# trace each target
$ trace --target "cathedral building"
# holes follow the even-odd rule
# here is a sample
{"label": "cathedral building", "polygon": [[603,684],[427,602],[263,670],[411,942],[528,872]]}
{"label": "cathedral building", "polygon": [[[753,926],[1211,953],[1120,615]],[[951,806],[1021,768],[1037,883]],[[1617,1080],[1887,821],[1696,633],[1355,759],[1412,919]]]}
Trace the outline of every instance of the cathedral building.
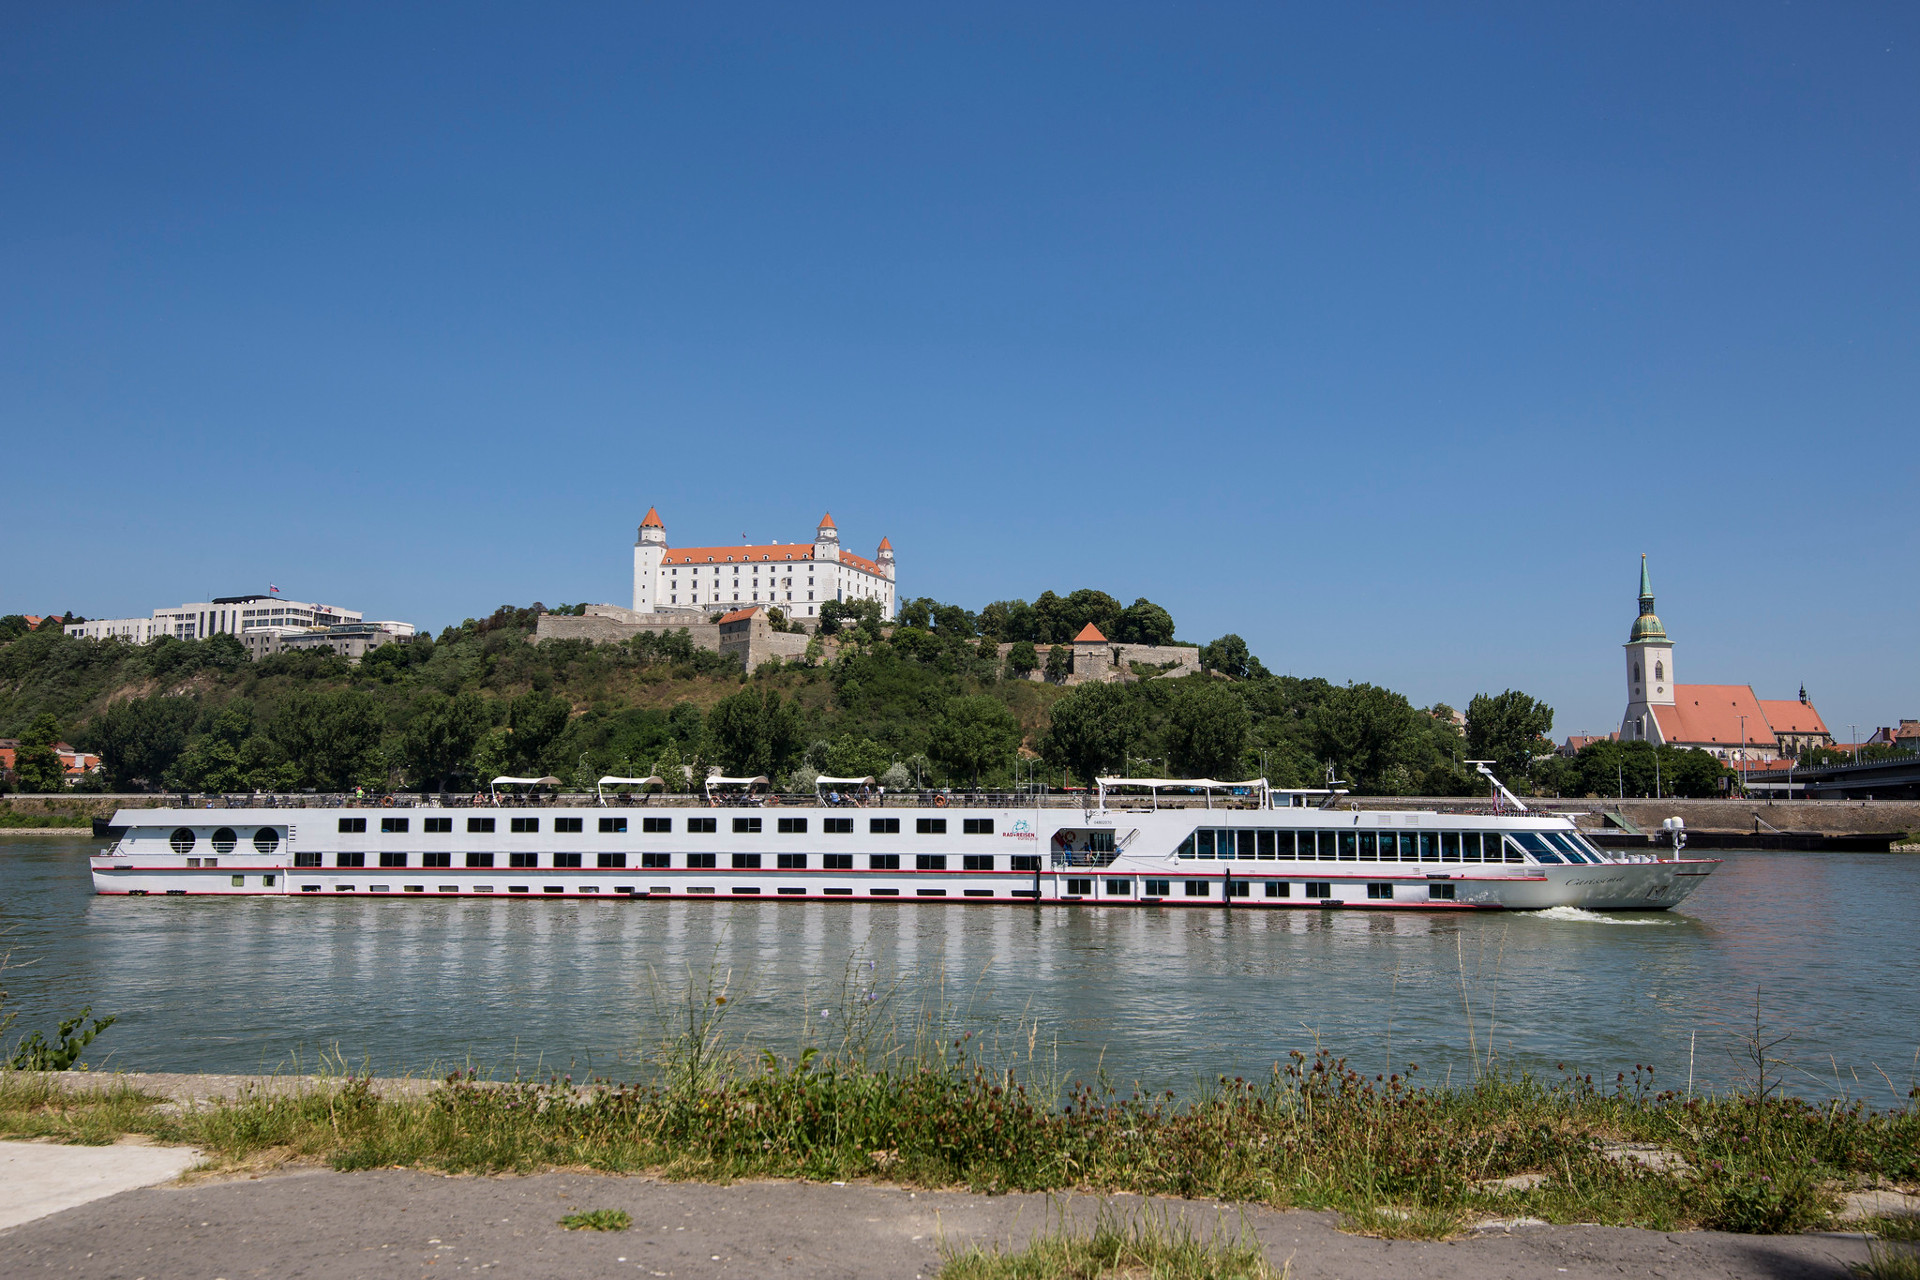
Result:
{"label": "cathedral building", "polygon": [[869,599],[879,601],[883,618],[892,619],[896,612],[896,561],[890,541],[883,537],[872,560],[843,549],[831,514],[823,516],[811,543],[670,548],[658,511],[650,507],[640,526],[634,550],[633,612],[643,614],[690,612],[704,615],[720,608],[777,607],[793,619],[817,617],[820,606],[829,600],[852,601]]}
{"label": "cathedral building", "polygon": [[1656,613],[1646,558],[1642,556],[1638,614],[1625,647],[1628,702],[1618,738],[1707,750],[1721,760],[1760,762],[1796,758],[1809,747],[1831,745],[1833,738],[1802,687],[1797,700],[1759,700],[1749,685],[1688,685],[1675,681],[1674,646]]}

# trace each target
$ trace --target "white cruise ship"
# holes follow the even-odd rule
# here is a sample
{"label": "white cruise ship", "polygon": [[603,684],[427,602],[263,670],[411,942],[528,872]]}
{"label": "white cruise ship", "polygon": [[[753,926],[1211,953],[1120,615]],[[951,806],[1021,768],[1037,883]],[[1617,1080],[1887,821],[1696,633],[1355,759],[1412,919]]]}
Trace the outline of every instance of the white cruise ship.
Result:
{"label": "white cruise ship", "polygon": [[1585,840],[1567,817],[1531,813],[1495,782],[1496,805],[1453,812],[1370,809],[1335,792],[1271,790],[1263,781],[1105,779],[1088,794],[969,796],[875,794],[871,779],[824,779],[813,797],[770,796],[762,779],[712,779],[703,797],[663,797],[644,790],[658,779],[608,779],[601,785],[642,787],[643,795],[531,798],[499,790],[556,779],[505,779],[472,800],[401,797],[373,805],[334,796],[220,800],[208,806],[119,810],[116,844],[91,860],[96,892],[111,895],[461,896],[584,899],[696,899],[1400,910],[1542,909],[1663,910],[1677,906],[1718,866],[1717,860],[1608,853]]}

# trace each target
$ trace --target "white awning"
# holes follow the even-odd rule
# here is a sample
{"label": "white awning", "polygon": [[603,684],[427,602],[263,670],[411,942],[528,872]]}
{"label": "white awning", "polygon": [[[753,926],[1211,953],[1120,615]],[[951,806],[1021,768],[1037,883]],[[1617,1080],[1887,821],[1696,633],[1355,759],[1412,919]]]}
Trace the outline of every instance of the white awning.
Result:
{"label": "white awning", "polygon": [[768,778],[764,776],[742,777],[733,777],[711,776],[705,780],[705,787],[710,790],[719,786],[739,786],[743,787],[764,786],[770,785]]}
{"label": "white awning", "polygon": [[871,786],[876,785],[876,778],[870,775],[862,777],[837,777],[822,775],[816,779],[816,789],[822,786],[836,785],[843,786]]}
{"label": "white awning", "polygon": [[596,796],[604,807],[604,788],[608,786],[665,786],[664,780],[658,776],[650,776],[637,778],[612,776],[600,777],[596,786]]}
{"label": "white awning", "polygon": [[1101,807],[1105,807],[1105,793],[1111,789],[1148,789],[1153,793],[1156,803],[1159,792],[1163,790],[1198,790],[1205,793],[1210,807],[1211,795],[1216,791],[1250,790],[1264,797],[1271,789],[1265,777],[1238,782],[1227,782],[1211,779],[1174,779],[1097,777]]}
{"label": "white awning", "polygon": [[492,779],[489,785],[493,786],[506,785],[525,785],[558,786],[563,784],[559,778],[550,776],[542,777],[516,777],[503,775]]}

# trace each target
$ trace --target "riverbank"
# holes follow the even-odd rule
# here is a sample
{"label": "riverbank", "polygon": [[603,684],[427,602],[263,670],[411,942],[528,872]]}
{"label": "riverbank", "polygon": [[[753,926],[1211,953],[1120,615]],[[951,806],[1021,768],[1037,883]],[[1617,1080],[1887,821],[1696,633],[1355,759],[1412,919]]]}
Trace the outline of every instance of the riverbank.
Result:
{"label": "riverbank", "polygon": [[1573,1074],[1550,1083],[1522,1075],[1488,1074],[1466,1086],[1426,1088],[1401,1077],[1365,1077],[1336,1060],[1294,1057],[1264,1080],[1224,1080],[1186,1103],[1064,1081],[971,1056],[964,1036],[953,1043],[804,1054],[798,1061],[727,1051],[696,1018],[684,1037],[659,1049],[654,1081],[644,1085],[456,1078],[444,1082],[14,1073],[0,1076],[0,1137],[106,1145],[129,1135],[203,1150],[210,1173],[253,1176],[296,1165],[350,1171],[399,1167],[444,1174],[526,1174],[578,1168],[716,1183],[777,1179],[1003,1193],[1125,1193],[1333,1212],[1347,1230],[1394,1238],[1445,1239],[1492,1219],[1781,1234],[1836,1226],[1852,1192],[1920,1189],[1920,1109],[1873,1112],[1857,1102],[1786,1099],[1765,1084],[1741,1096],[1688,1097],[1624,1077],[1603,1085]]}

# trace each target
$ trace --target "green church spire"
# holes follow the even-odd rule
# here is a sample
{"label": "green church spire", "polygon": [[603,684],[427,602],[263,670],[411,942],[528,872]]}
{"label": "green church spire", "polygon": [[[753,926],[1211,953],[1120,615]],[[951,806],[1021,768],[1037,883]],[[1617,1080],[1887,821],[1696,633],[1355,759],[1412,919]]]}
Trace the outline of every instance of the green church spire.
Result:
{"label": "green church spire", "polygon": [[1643,552],[1641,559],[1639,598],[1639,612],[1630,634],[1629,644],[1646,641],[1669,642],[1663,626],[1654,611],[1654,599],[1646,556]]}

